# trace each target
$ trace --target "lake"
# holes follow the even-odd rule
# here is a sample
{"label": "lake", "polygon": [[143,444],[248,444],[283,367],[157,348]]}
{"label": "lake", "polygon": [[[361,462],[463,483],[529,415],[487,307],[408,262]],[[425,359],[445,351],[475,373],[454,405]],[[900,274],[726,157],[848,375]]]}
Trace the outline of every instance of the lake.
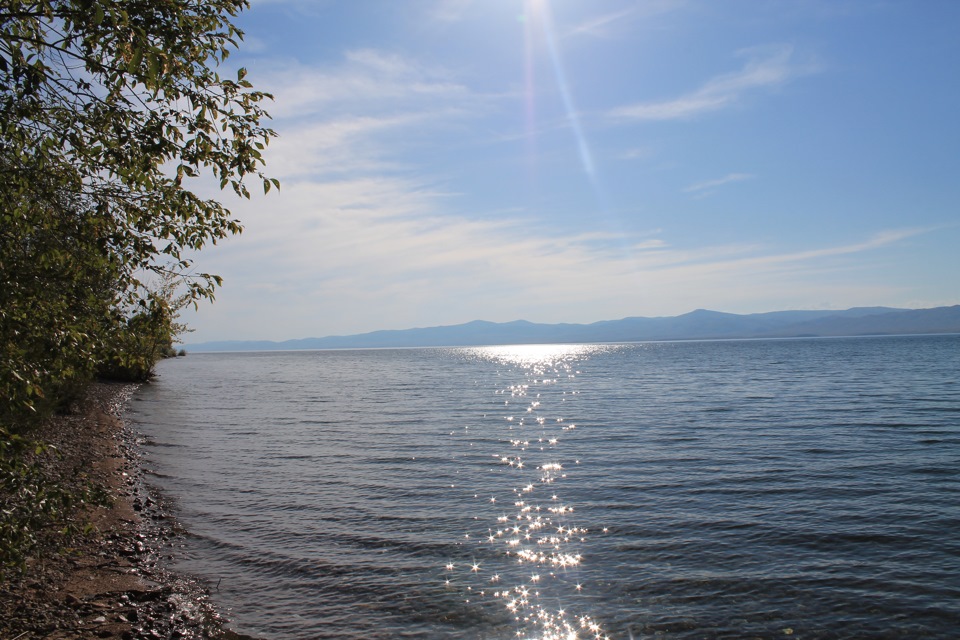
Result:
{"label": "lake", "polygon": [[960,629],[960,336],[780,340],[198,354],[159,363],[159,379],[137,391],[126,416],[143,436],[149,482],[170,498],[188,534],[174,553],[173,567],[218,585],[212,596],[238,631],[274,640],[299,638],[950,638]]}

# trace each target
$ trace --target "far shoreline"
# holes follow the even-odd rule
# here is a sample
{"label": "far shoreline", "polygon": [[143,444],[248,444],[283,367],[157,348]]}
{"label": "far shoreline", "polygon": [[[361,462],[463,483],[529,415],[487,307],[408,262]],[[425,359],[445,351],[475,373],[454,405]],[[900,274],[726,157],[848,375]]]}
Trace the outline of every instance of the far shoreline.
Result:
{"label": "far shoreline", "polygon": [[943,337],[960,337],[960,331],[913,333],[887,333],[852,335],[810,335],[763,337],[735,337],[656,339],[628,341],[590,342],[529,342],[481,344],[419,345],[390,346],[342,347],[285,349],[215,350],[189,350],[179,357],[190,355],[292,353],[327,352],[397,350],[494,348],[505,347],[598,345],[605,346],[647,344],[671,344],[696,343],[786,341],[864,339]]}
{"label": "far shoreline", "polygon": [[774,339],[951,334],[960,332],[960,305],[921,309],[904,309],[888,307],[856,307],[844,310],[795,310],[745,314],[728,313],[701,309],[677,316],[659,317],[632,317],[581,324],[567,323],[537,323],[521,320],[498,322],[479,320],[453,325],[384,330],[348,335],[334,335],[278,341],[264,340],[237,340],[209,341],[181,345],[189,352],[277,351],[382,348],[402,348],[496,346],[531,344],[608,344],[716,340]]}

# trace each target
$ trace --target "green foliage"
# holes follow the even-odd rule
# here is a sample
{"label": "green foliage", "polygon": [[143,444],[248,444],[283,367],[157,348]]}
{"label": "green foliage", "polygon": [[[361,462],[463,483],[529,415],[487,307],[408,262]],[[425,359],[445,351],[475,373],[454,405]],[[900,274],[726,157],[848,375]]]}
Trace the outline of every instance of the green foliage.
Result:
{"label": "green foliage", "polygon": [[158,288],[150,292],[146,298],[139,303],[139,308],[122,322],[116,324],[110,337],[108,351],[101,361],[98,373],[101,377],[113,380],[132,382],[144,382],[150,378],[153,366],[158,360],[178,355],[172,345],[174,340],[189,329],[176,321],[179,311],[191,302],[190,293],[177,295],[178,278],[171,274],[165,274]]}
{"label": "green foliage", "polygon": [[[16,206],[30,195],[37,175],[62,176],[72,197],[101,220],[100,236],[118,266],[123,285],[135,285],[137,271],[166,269],[181,272],[192,266],[183,254],[240,231],[241,227],[219,201],[203,199],[184,186],[184,181],[209,170],[223,187],[249,198],[245,179],[253,175],[267,189],[275,182],[263,177],[261,151],[274,133],[260,124],[267,116],[260,104],[267,94],[253,90],[242,68],[235,79],[222,78],[216,70],[242,35],[228,20],[248,4],[245,0],[46,0],[28,1],[6,0],[0,6],[0,151],[5,157],[3,178]],[[201,275],[190,284],[194,297],[209,297],[218,281],[215,276]],[[4,209],[4,222],[22,216],[16,207]]]}
{"label": "green foliage", "polygon": [[[253,89],[244,70],[223,78],[217,70],[243,37],[230,21],[249,4],[246,0],[0,0],[0,394],[0,501],[8,516],[10,500],[18,496],[39,515],[55,500],[43,492],[26,452],[31,449],[30,426],[70,400],[95,373],[142,381],[182,329],[175,314],[185,305],[212,298],[220,279],[212,274],[194,273],[187,254],[242,230],[223,203],[202,197],[190,186],[203,176],[212,177],[223,189],[248,198],[250,180],[267,190],[280,184],[262,174],[262,150],[275,133],[262,124],[269,117],[260,104],[270,96]],[[0,522],[0,562],[15,538],[14,531]]]}
{"label": "green foliage", "polygon": [[[93,357],[104,329],[109,324],[111,309],[121,294],[116,290],[117,268],[101,249],[98,232],[101,222],[96,215],[87,215],[68,193],[66,177],[40,173],[31,183],[28,197],[10,198],[9,186],[0,184],[1,216],[14,212],[0,227],[0,376],[0,391],[10,402],[0,405],[0,426],[16,423],[24,416],[41,416],[55,408],[65,392],[89,377],[93,369]],[[5,158],[0,158],[0,168],[6,167]]]}
{"label": "green foliage", "polygon": [[[252,88],[242,68],[234,77],[221,77],[217,69],[243,36],[230,21],[249,4],[241,0],[0,0],[0,350],[0,383],[11,402],[0,414],[0,425],[56,404],[57,388],[88,377],[96,368],[99,353],[122,369],[148,369],[169,310],[145,285],[151,275],[190,274],[192,265],[186,254],[242,230],[221,202],[202,198],[188,187],[191,180],[206,173],[237,194],[248,197],[247,181],[262,182],[265,190],[278,183],[263,176],[261,151],[275,133],[261,124],[268,116],[260,104],[269,96]],[[189,303],[212,297],[220,278],[204,273],[181,277]],[[126,345],[136,353],[123,354]]]}
{"label": "green foliage", "polygon": [[87,505],[108,505],[111,499],[105,490],[92,484],[81,475],[67,478],[71,483],[69,487],[64,483],[65,479],[57,474],[63,471],[51,461],[61,458],[61,453],[55,447],[38,443],[29,438],[8,431],[0,426],[0,578],[14,571],[22,571],[28,557],[39,549],[59,547],[73,536],[90,533],[93,529],[92,525],[84,524],[75,517],[75,508]]}
{"label": "green foliage", "polygon": [[78,493],[64,489],[59,482],[49,477],[48,466],[43,464],[43,458],[58,455],[56,450],[0,428],[0,577],[14,569],[22,569],[27,556],[38,547],[49,542],[51,537],[68,535],[75,532],[75,527],[68,521],[67,514],[76,502],[90,500],[89,492]]}

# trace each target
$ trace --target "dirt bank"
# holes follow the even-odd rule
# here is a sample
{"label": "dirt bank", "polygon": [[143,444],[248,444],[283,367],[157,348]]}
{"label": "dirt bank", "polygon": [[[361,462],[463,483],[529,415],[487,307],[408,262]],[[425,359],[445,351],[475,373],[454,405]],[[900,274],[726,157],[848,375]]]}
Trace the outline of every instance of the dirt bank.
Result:
{"label": "dirt bank", "polygon": [[68,415],[55,417],[44,428],[38,439],[56,446],[63,456],[50,462],[67,482],[81,481],[84,477],[108,491],[110,506],[95,508],[80,516],[92,522],[97,532],[73,543],[72,549],[31,561],[23,578],[7,579],[0,587],[0,638],[11,640],[98,638],[146,639],[213,638],[240,640],[246,637],[223,629],[223,621],[211,604],[208,591],[196,581],[163,569],[162,557],[182,532],[161,501],[144,483],[135,436],[120,418],[123,405],[136,389],[130,385],[98,383],[91,386],[87,398]]}

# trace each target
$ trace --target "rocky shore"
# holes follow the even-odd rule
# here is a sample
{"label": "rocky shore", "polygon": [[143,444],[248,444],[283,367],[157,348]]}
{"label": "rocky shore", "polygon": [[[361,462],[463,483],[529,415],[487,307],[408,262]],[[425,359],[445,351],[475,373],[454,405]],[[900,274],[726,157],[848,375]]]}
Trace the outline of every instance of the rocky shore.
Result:
{"label": "rocky shore", "polygon": [[137,387],[130,385],[99,383],[92,385],[85,400],[66,415],[55,417],[45,426],[38,439],[54,445],[62,455],[50,459],[58,476],[66,482],[92,482],[108,492],[108,506],[94,508],[76,516],[93,524],[95,531],[70,542],[71,547],[31,561],[22,576],[9,577],[0,586],[0,638],[11,640],[100,638],[137,639],[178,639],[211,638],[229,640],[253,640],[224,628],[224,622],[210,601],[209,590],[198,581],[166,570],[162,560],[183,533],[159,496],[145,484],[136,436],[121,420],[122,407]]}

